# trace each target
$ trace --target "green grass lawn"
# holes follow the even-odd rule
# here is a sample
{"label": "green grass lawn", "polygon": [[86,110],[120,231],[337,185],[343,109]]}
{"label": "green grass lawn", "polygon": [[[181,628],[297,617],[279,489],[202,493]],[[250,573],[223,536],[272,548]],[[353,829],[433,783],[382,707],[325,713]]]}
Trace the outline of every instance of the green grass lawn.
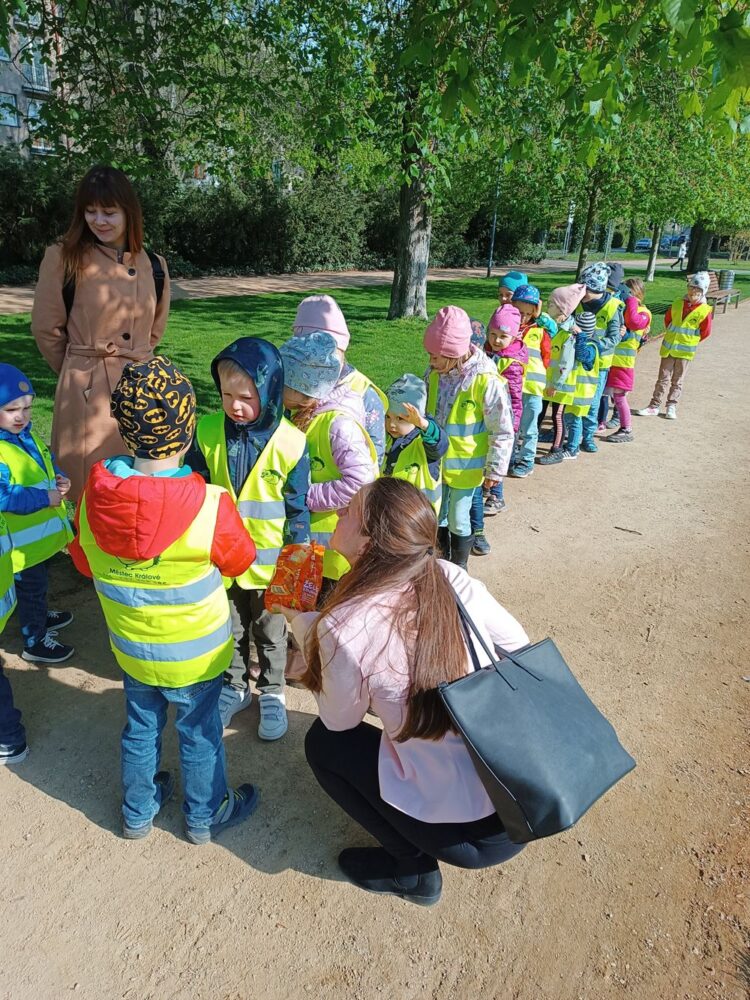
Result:
{"label": "green grass lawn", "polygon": [[[216,407],[218,399],[209,371],[210,360],[226,345],[240,336],[262,336],[279,345],[290,336],[300,292],[176,301],[173,305],[162,349],[193,380],[201,413]],[[352,344],[348,353],[349,360],[384,388],[405,371],[423,374],[427,359],[422,346],[423,320],[386,321],[389,292],[388,286],[351,289],[319,289],[332,293],[342,307],[352,334]],[[32,379],[38,395],[34,411],[35,426],[46,436],[49,432],[56,379],[38,353],[29,330],[29,314],[0,317],[0,358],[19,367]],[[466,279],[428,283],[428,309],[431,316],[442,305],[455,304],[486,323],[496,305],[496,279]],[[662,271],[647,289],[647,304],[658,318],[684,289],[684,276]],[[545,297],[554,287],[574,281],[574,271],[535,275],[535,279]],[[750,295],[750,277],[738,277],[737,284],[745,297]],[[664,326],[657,318],[654,327],[657,332]]]}

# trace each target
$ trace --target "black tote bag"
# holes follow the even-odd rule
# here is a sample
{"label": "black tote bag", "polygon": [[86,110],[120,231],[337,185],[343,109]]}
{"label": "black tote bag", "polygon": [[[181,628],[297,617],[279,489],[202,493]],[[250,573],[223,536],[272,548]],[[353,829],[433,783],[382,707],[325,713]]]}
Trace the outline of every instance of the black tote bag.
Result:
{"label": "black tote bag", "polygon": [[[470,753],[479,776],[511,840],[518,844],[553,835],[571,827],[607,790],[635,767],[635,761],[622,747],[612,726],[586,695],[551,638],[510,653],[503,650],[500,660],[492,653],[458,597],[457,602],[475,671],[454,681],[440,684],[438,690],[443,702]],[[474,632],[491,661],[491,666],[481,668],[470,634]]]}

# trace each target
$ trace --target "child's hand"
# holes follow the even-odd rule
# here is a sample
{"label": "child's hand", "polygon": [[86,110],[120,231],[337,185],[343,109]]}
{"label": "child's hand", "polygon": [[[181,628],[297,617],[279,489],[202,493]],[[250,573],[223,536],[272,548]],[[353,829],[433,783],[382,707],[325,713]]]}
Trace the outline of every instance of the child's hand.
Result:
{"label": "child's hand", "polygon": [[68,494],[71,488],[71,480],[64,476],[65,475],[57,474],[55,480],[57,490],[63,498]]}
{"label": "child's hand", "polygon": [[483,484],[483,489],[489,491],[500,483],[500,479],[485,478]]}
{"label": "child's hand", "polygon": [[546,387],[544,391],[544,396],[550,400],[553,396],[555,391],[554,387]]}
{"label": "child's hand", "polygon": [[48,490],[48,505],[53,508],[58,507],[62,504],[62,497],[60,492],[56,489],[52,490]]}
{"label": "child's hand", "polygon": [[404,419],[418,429],[425,430],[428,428],[429,424],[426,418],[422,416],[417,408],[413,404],[407,403],[403,403],[404,415]]}
{"label": "child's hand", "polygon": [[302,613],[301,611],[279,605],[275,605],[270,609],[272,614],[279,614],[284,616],[288,624],[291,625],[298,615]]}

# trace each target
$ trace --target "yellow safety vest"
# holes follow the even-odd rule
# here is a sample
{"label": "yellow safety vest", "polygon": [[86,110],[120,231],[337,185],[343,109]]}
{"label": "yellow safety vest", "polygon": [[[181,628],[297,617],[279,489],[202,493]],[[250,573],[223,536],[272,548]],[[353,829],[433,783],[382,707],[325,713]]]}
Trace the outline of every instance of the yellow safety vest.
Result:
{"label": "yellow safety vest", "polygon": [[[595,315],[595,326],[597,330],[605,330],[619,309],[624,308],[624,305],[620,299],[612,296],[599,310]],[[614,346],[599,352],[599,371],[608,370],[611,366],[615,348]],[[576,313],[580,313],[584,310],[580,306],[576,309]]]}
{"label": "yellow safety vest", "polygon": [[153,559],[130,563],[102,550],[95,540],[87,519],[85,493],[79,507],[79,541],[89,563],[108,629],[112,651],[122,670],[144,684],[172,688],[182,687],[217,677],[230,665],[234,649],[228,600],[220,572],[211,561],[211,552],[222,488],[208,484],[201,510],[184,534]]}
{"label": "yellow safety vest", "polygon": [[533,325],[524,334],[523,339],[528,351],[528,361],[525,371],[523,386],[523,394],[542,396],[546,385],[546,370],[542,358],[541,347],[544,331],[541,326]]}
{"label": "yellow safety vest", "polygon": [[627,331],[626,335],[615,348],[612,361],[612,365],[619,368],[630,369],[634,368],[641,338],[649,332],[652,318],[651,310],[640,304],[636,310],[640,315],[647,314],[649,326],[641,331]]}
{"label": "yellow safety vest", "polygon": [[[74,537],[63,502],[58,508],[45,507],[35,513],[22,515],[6,512],[7,527],[10,532],[13,546],[12,558],[14,573],[32,567],[45,561],[64,548]],[[49,491],[56,488],[54,468],[49,450],[32,430],[31,435],[44,463],[44,470],[40,469],[39,465],[23,448],[8,441],[0,441],[0,461],[9,467],[12,484]]]}
{"label": "yellow safety vest", "polygon": [[[445,427],[448,438],[448,449],[442,461],[442,474],[444,482],[452,488],[463,489],[474,488],[482,483],[489,446],[489,438],[484,419],[484,397],[491,380],[503,377],[492,371],[478,374],[467,389],[459,392],[451,407]],[[439,373],[432,371],[428,380],[428,396],[426,412],[434,418],[436,413],[439,379]]]}
{"label": "yellow safety vest", "polygon": [[365,375],[354,367],[353,370],[342,380],[342,384],[346,384],[356,395],[363,397],[369,388],[373,388],[383,404],[385,413],[388,409],[388,399],[384,392]]}
{"label": "yellow safety vest", "polygon": [[284,490],[288,477],[302,457],[306,446],[305,435],[284,417],[264,448],[242,487],[239,497],[235,494],[228,468],[224,412],[205,415],[199,422],[197,429],[197,442],[206,460],[212,483],[226,489],[235,503],[245,526],[256,547],[256,560],[235,582],[243,589],[265,589],[272,579],[280,551],[284,544],[284,531],[286,520]]}
{"label": "yellow safety vest", "polygon": [[[418,434],[407,446],[400,451],[392,472],[389,474],[395,478],[401,478],[411,483],[423,493],[438,515],[440,510],[442,495],[442,484],[440,474],[437,479],[432,477],[421,435]],[[386,442],[386,456],[393,443],[393,439],[388,436]],[[380,472],[384,473],[386,462],[385,457]]]}
{"label": "yellow safety vest", "polygon": [[688,360],[693,358],[700,342],[700,325],[712,311],[712,307],[706,303],[700,304],[688,314],[683,316],[684,300],[678,299],[671,306],[671,322],[664,335],[660,349],[660,357],[671,357]]}
{"label": "yellow safety vest", "polygon": [[599,357],[597,348],[597,356],[591,371],[586,371],[580,362],[575,366],[576,378],[574,397],[572,403],[567,405],[566,411],[575,416],[585,417],[590,410],[591,402],[596,393],[599,377]]}
{"label": "yellow safety vest", "polygon": [[16,597],[14,583],[14,574],[12,562],[12,542],[5,518],[0,513],[0,634],[16,606]]}
{"label": "yellow safety vest", "polygon": [[[559,379],[560,373],[560,359],[563,348],[571,336],[570,331],[559,329],[557,334],[551,339],[551,350],[550,365],[547,371],[547,386],[551,389]],[[555,403],[569,406],[574,401],[578,370],[578,366],[574,364],[569,371],[563,387],[556,389],[551,396],[544,397]]]}
{"label": "yellow safety vest", "polygon": [[[312,484],[341,480],[341,474],[333,456],[330,440],[330,432],[332,424],[337,417],[347,415],[343,411],[332,410],[316,415],[308,426],[305,433],[309,449],[311,470],[311,480]],[[338,520],[338,509],[319,512],[311,512],[311,538],[325,547],[323,567],[323,577],[337,581],[351,569],[350,565],[344,557],[330,548],[330,541]],[[377,456],[369,435],[361,428],[369,448],[375,473],[377,475]]]}
{"label": "yellow safety vest", "polygon": [[498,374],[502,375],[505,370],[513,363],[520,364],[525,373],[527,366],[517,358],[507,357],[500,357],[496,359],[496,365]]}

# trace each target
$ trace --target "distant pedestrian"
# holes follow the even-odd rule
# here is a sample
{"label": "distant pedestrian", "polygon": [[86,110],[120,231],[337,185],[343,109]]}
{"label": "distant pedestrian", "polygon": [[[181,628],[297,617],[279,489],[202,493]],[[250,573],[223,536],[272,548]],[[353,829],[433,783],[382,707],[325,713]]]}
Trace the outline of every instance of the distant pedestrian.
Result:
{"label": "distant pedestrian", "polygon": [[678,245],[677,257],[670,267],[670,269],[673,269],[675,265],[679,265],[678,270],[682,271],[687,258],[687,241],[682,238]]}

